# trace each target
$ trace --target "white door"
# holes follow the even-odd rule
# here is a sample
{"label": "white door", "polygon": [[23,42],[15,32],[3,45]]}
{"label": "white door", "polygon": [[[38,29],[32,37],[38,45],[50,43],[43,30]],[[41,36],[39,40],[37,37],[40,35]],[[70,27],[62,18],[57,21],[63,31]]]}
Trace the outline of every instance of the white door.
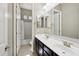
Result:
{"label": "white door", "polygon": [[[6,20],[7,14],[6,12],[7,8],[7,4],[0,3],[0,56],[8,55],[8,52],[7,47],[8,41],[7,37],[8,38],[7,33],[8,29],[7,31],[7,24],[8,26],[7,22],[7,18]],[[5,48],[6,48],[6,49],[5,50]]]}

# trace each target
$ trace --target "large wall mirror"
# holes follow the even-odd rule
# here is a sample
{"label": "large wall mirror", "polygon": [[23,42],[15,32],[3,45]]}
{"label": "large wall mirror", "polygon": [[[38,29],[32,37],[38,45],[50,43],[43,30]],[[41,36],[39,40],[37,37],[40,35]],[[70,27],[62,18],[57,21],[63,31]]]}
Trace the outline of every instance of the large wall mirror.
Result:
{"label": "large wall mirror", "polygon": [[43,28],[47,27],[46,23],[47,25],[47,18],[44,17],[46,16],[42,16],[38,18],[37,21],[37,27],[39,28]]}
{"label": "large wall mirror", "polygon": [[[43,32],[44,30],[45,32],[45,28],[46,30],[47,28],[46,33],[47,31],[55,35],[63,36],[72,38],[79,39],[79,4],[71,3],[62,3],[60,4],[59,4],[51,10],[48,12],[47,12],[39,17],[37,19],[37,28],[44,28]],[[40,30],[39,31],[40,33]]]}
{"label": "large wall mirror", "polygon": [[53,10],[53,12],[52,17],[53,15],[52,22],[52,33],[56,35],[60,35],[65,37],[76,38],[74,39],[79,39],[79,4],[71,3],[65,3],[57,5],[54,9],[56,10]]}
{"label": "large wall mirror", "polygon": [[38,27],[36,27],[37,29],[36,33],[43,33],[47,34],[51,33],[51,23],[52,19],[51,21],[52,16],[51,18],[52,14],[51,12],[53,11],[47,11],[49,12],[45,12],[45,13],[38,17],[38,14],[37,17],[36,24],[37,22],[36,26]]}
{"label": "large wall mirror", "polygon": [[37,28],[43,28],[44,26],[44,16],[39,16],[41,17],[37,17],[37,22],[36,20],[37,26]]}

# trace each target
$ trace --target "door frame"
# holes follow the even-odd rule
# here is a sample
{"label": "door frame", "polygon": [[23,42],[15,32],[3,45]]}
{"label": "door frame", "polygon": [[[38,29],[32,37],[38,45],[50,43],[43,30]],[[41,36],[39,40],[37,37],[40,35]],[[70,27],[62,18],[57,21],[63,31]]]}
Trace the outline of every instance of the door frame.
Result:
{"label": "door frame", "polygon": [[16,26],[17,22],[16,21],[16,16],[17,18],[16,12],[17,8],[16,10],[16,4],[18,3],[14,3],[13,6],[13,13],[14,11],[13,16],[13,55],[16,56],[17,56],[17,49],[16,45],[17,43],[16,38],[17,40],[16,33],[17,29]]}
{"label": "door frame", "polygon": [[[16,22],[15,21],[15,4],[14,3],[8,4],[8,2],[5,8],[5,30],[8,32],[4,34],[8,37],[6,38],[8,46],[6,47],[8,51],[6,52],[8,52],[8,56],[13,56],[17,54],[13,51],[17,51],[15,50],[14,49],[16,43],[15,42],[15,36],[16,38],[15,33],[15,26]],[[7,15],[6,16],[6,14],[7,14]]]}
{"label": "door frame", "polygon": [[[8,37],[6,38],[7,42],[7,46],[6,47],[8,51],[6,52],[8,52],[8,56],[13,56],[14,55],[14,51],[13,47],[14,49],[13,43],[14,45],[14,23],[13,25],[14,21],[14,4],[13,3],[9,4],[7,3],[5,10],[5,20],[6,24],[4,25],[6,26],[5,29],[7,32],[5,35]],[[6,34],[7,34],[8,35],[6,35]]]}
{"label": "door frame", "polygon": [[[5,9],[5,12],[9,13],[8,14],[9,17],[7,18],[8,22],[8,30],[7,28],[8,32],[7,34],[8,36],[8,43],[10,48],[9,51],[9,56],[17,56],[17,46],[16,48],[17,41],[16,30],[17,30],[16,26],[17,22],[16,23],[17,18],[16,20],[17,16],[16,11],[17,10],[16,5],[17,7],[17,3],[13,3],[9,4],[7,2],[7,9],[8,7],[7,11]],[[10,40],[10,41],[9,42],[9,40]],[[11,50],[11,51],[10,52],[10,50]]]}
{"label": "door frame", "polygon": [[[17,23],[18,22],[18,19],[21,22],[21,11],[20,11],[20,6],[19,3],[16,4],[16,55],[18,55],[18,51],[19,51],[17,44],[18,41],[17,41],[17,36],[18,36],[17,27],[18,24]],[[19,14],[17,14],[18,12],[19,11]],[[22,33],[19,33],[19,35]],[[18,10],[19,7],[19,10]],[[21,45],[21,42],[20,45]],[[19,47],[20,48],[20,46]],[[21,23],[20,23],[21,24]],[[20,39],[21,39],[21,38]],[[21,41],[21,40],[20,40]]]}

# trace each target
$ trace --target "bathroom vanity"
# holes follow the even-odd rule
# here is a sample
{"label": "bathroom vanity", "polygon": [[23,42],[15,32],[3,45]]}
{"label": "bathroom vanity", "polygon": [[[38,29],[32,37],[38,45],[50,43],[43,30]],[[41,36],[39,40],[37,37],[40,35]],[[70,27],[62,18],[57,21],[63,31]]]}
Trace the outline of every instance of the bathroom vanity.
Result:
{"label": "bathroom vanity", "polygon": [[36,49],[37,55],[42,56],[58,56],[55,52],[48,47],[38,39],[36,37],[35,39],[36,45]]}
{"label": "bathroom vanity", "polygon": [[[40,56],[79,56],[79,49],[78,44],[79,46],[79,41],[76,41],[76,39],[74,40],[72,39],[71,41],[71,38],[63,37],[64,36],[60,37],[62,36],[51,35],[41,34],[37,34],[35,37],[36,53]],[[65,41],[65,39],[66,39],[66,40]]]}
{"label": "bathroom vanity", "polygon": [[[36,51],[38,55],[44,56],[48,55],[46,56],[59,56],[57,55],[62,56],[79,56],[79,26],[78,22],[79,24],[78,18],[79,20],[79,17],[75,17],[78,16],[77,11],[78,13],[77,8],[76,6],[78,6],[77,4],[75,7],[75,4],[60,4],[56,6],[50,10],[45,12],[43,10],[44,14],[38,13],[37,13],[36,17],[37,15],[36,20],[37,20],[36,23],[36,27],[37,25],[35,33],[36,34],[35,37],[35,41],[36,45],[35,43],[36,47],[35,46],[36,50]],[[43,33],[44,34],[39,34],[39,33]]]}

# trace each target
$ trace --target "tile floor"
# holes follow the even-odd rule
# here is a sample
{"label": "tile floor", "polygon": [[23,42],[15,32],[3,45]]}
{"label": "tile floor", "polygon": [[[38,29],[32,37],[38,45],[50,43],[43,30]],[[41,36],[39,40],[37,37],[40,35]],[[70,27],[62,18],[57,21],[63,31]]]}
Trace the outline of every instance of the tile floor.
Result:
{"label": "tile floor", "polygon": [[29,44],[25,44],[27,45],[22,45],[19,51],[18,56],[36,56],[36,53],[32,53],[31,50],[31,45]]}

